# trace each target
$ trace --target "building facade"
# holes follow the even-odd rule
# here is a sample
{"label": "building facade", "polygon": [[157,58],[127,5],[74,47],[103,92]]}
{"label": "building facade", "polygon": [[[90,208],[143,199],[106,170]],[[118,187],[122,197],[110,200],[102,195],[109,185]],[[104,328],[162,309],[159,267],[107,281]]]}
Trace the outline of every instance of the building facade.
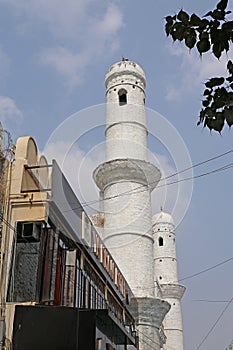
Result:
{"label": "building facade", "polygon": [[34,140],[30,137],[22,137],[17,140],[14,159],[8,168],[8,189],[5,200],[4,215],[2,219],[1,268],[0,280],[1,284],[1,348],[17,350],[42,349],[75,349],[112,350],[118,347],[124,349],[136,349],[137,343],[135,322],[129,310],[132,293],[124,277],[112,256],[105,246],[55,161],[49,165],[44,157],[39,154]]}

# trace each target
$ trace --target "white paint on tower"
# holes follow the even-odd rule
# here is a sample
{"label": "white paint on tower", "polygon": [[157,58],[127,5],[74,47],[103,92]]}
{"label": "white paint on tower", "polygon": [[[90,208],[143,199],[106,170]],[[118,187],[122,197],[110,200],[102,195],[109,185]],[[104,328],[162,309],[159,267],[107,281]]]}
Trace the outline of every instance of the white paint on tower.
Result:
{"label": "white paint on tower", "polygon": [[151,349],[160,350],[163,345],[160,329],[163,320],[170,307],[169,303],[155,295],[154,280],[153,247],[151,203],[151,192],[159,182],[161,175],[159,169],[147,161],[148,150],[147,143],[147,133],[145,110],[145,92],[146,80],[144,72],[138,64],[123,59],[110,67],[105,79],[107,104],[106,108],[106,161],[95,169],[93,177],[103,196],[104,226],[103,239],[129,284],[135,296],[135,306],[132,311],[138,325],[140,344],[140,350]]}
{"label": "white paint on tower", "polygon": [[179,350],[183,350],[183,332],[181,306],[180,301],[185,291],[185,287],[178,284],[177,258],[176,253],[175,228],[173,220],[171,215],[162,211],[161,212],[153,216],[153,227],[154,249],[154,271],[155,293],[159,296],[167,301],[171,305],[171,309],[165,317],[163,324],[164,326],[164,331],[167,338],[166,345],[166,349]]}

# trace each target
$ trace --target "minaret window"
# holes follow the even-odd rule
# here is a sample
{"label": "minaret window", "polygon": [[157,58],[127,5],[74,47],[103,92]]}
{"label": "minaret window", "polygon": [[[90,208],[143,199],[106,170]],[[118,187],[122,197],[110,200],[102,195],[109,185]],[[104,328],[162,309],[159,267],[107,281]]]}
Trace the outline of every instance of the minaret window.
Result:
{"label": "minaret window", "polygon": [[124,105],[127,104],[127,91],[125,89],[121,89],[118,91],[119,99],[119,103],[120,105]]}
{"label": "minaret window", "polygon": [[163,246],[164,244],[162,236],[161,238],[160,236],[158,240],[159,246]]}

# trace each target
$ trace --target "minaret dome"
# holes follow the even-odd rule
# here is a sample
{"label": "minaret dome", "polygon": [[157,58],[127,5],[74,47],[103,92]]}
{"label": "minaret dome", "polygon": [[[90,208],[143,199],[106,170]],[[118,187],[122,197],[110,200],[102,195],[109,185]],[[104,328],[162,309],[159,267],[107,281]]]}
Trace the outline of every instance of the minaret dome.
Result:
{"label": "minaret dome", "polygon": [[142,88],[145,89],[146,85],[146,79],[145,74],[143,70],[137,63],[130,61],[122,60],[124,61],[117,62],[110,67],[106,75],[105,80],[105,84],[107,92],[110,88],[112,88],[117,85],[123,83],[128,84],[137,85]]}
{"label": "minaret dome", "polygon": [[172,217],[169,213],[167,213],[162,210],[161,211],[153,216],[153,224],[169,224],[173,226],[174,226],[174,221]]}

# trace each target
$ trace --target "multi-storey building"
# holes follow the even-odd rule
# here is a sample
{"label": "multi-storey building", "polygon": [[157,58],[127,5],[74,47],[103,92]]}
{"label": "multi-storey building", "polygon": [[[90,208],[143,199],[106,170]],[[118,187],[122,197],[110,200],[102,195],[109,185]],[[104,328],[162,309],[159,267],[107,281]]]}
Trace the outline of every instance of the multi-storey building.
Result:
{"label": "multi-storey building", "polygon": [[112,256],[105,246],[55,161],[49,165],[44,156],[39,155],[35,141],[30,137],[22,137],[17,140],[14,159],[8,168],[7,181],[8,190],[6,192],[1,246],[1,347],[5,349],[21,350],[34,349],[73,349],[100,349],[114,349],[118,346],[124,348],[136,349],[136,335],[135,322],[129,311],[129,306],[132,293],[124,277]]}

